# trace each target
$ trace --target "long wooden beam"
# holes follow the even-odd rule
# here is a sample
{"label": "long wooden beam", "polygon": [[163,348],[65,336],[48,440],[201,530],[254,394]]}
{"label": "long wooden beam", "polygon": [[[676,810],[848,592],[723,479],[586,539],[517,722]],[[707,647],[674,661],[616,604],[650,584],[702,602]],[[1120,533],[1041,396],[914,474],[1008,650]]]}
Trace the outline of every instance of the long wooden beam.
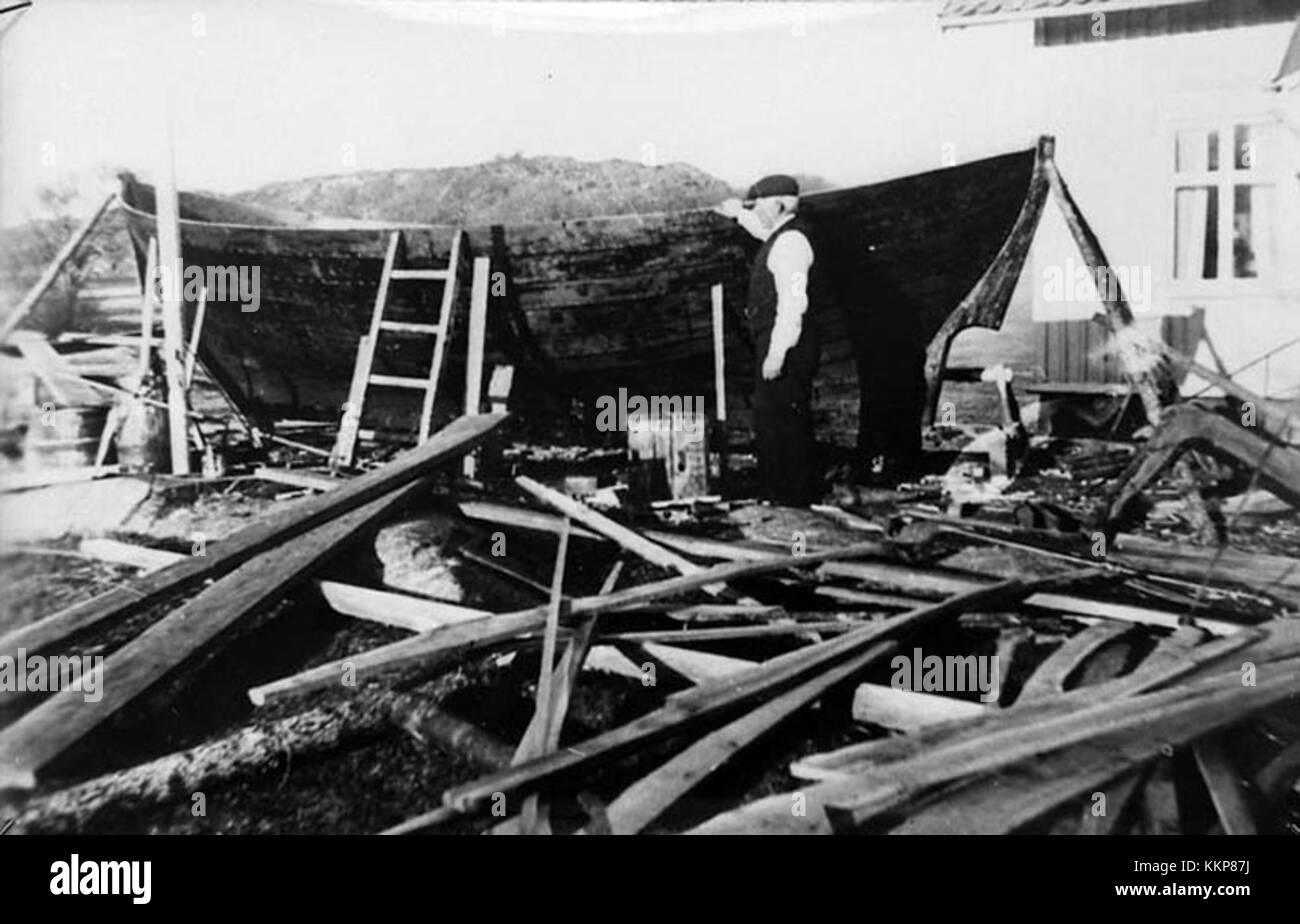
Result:
{"label": "long wooden beam", "polygon": [[8,314],[0,324],[0,342],[4,341],[12,331],[31,311],[56,280],[60,272],[93,230],[104,213],[116,198],[116,192],[106,196],[87,220],[83,223],[63,246],[38,280],[15,309]]}
{"label": "long wooden beam", "polygon": [[302,501],[206,546],[203,555],[196,555],[103,594],[0,637],[0,655],[12,655],[21,647],[30,654],[66,641],[76,633],[109,620],[124,617],[209,579],[221,576],[258,553],[279,544],[410,481],[478,444],[508,417],[503,413],[459,418],[422,445],[403,454],[386,465],[351,480],[334,491]]}
{"label": "long wooden beam", "polygon": [[892,654],[898,647],[896,642],[886,641],[875,645],[841,665],[819,674],[706,736],[624,791],[608,808],[605,814],[612,834],[635,834],[673,805],[678,800],[742,750],[800,710],[821,698],[837,686],[848,681],[872,663]]}
{"label": "long wooden beam", "polygon": [[34,788],[40,771],[64,751],[202,649],[210,648],[219,636],[241,620],[269,606],[307,577],[312,567],[337,551],[339,546],[395,507],[414,499],[426,486],[418,481],[399,488],[318,527],[272,554],[265,554],[248,561],[160,620],[107,658],[99,678],[99,699],[91,700],[82,689],[62,689],[0,731],[0,788]]}
{"label": "long wooden beam", "polygon": [[[525,610],[443,628],[351,656],[345,660],[360,678],[497,644],[543,630],[548,608],[543,605]],[[866,542],[802,556],[788,555],[774,556],[765,561],[722,564],[691,575],[675,577],[607,594],[573,600],[564,615],[566,622],[700,589],[705,585],[794,568],[806,567],[837,558],[849,558],[882,554],[885,548],[882,543]],[[249,696],[255,705],[334,684],[343,661],[336,661],[249,690]]]}
{"label": "long wooden beam", "polygon": [[717,721],[722,716],[779,691],[816,672],[826,670],[878,643],[940,618],[989,605],[1003,606],[1023,598],[1037,586],[1082,579],[1077,575],[1031,583],[1014,579],[922,607],[830,640],[774,658],[750,670],[674,695],[662,708],[574,747],[449,790],[443,799],[448,806],[464,812],[474,811],[498,793],[526,793],[544,785],[620,758],[634,750]]}
{"label": "long wooden beam", "polygon": [[1300,660],[1279,661],[1257,687],[1243,687],[1236,669],[1145,696],[1110,700],[1047,720],[1033,719],[972,739],[926,750],[907,759],[799,790],[805,799],[806,815],[792,816],[790,794],[783,793],[759,800],[710,820],[692,833],[831,833],[832,828],[850,830],[903,803],[924,788],[998,769],[1049,752],[1095,740],[1115,742],[1109,751],[1100,747],[1099,753],[1116,756],[1115,747],[1123,746],[1119,759],[1085,782],[1104,782],[1134,763],[1159,753],[1162,744],[1177,744],[1239,720],[1249,714],[1293,695],[1300,681]]}

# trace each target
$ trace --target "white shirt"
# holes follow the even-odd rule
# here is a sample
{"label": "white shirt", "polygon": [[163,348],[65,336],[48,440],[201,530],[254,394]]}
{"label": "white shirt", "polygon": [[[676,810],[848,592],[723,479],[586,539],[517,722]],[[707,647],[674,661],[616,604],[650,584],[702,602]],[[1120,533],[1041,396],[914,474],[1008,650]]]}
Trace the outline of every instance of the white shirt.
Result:
{"label": "white shirt", "polygon": [[[802,232],[794,231],[780,235],[769,251],[766,264],[773,277],[777,297],[776,318],[770,339],[767,360],[783,364],[786,353],[797,343],[801,335],[803,319],[808,307],[807,287],[810,269],[814,261],[814,254],[808,238]],[[795,216],[790,213],[767,233],[768,238]]]}

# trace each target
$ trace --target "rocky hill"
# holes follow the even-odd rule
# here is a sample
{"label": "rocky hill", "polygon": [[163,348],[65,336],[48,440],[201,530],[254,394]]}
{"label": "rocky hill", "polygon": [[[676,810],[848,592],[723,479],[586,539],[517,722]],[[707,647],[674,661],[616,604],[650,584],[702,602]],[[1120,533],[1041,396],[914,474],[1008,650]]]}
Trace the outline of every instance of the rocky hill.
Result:
{"label": "rocky hill", "polygon": [[[678,163],[650,167],[628,160],[582,161],[569,157],[516,155],[466,167],[370,171],[274,183],[233,197],[249,204],[295,209],[321,215],[431,223],[478,224],[557,220],[594,216],[709,207],[738,192],[722,180],[688,164]],[[829,185],[818,177],[805,177],[800,179],[808,192]]]}
{"label": "rocky hill", "polygon": [[686,163],[649,167],[627,160],[584,162],[568,157],[525,157],[517,155],[466,167],[370,171],[274,183],[234,197],[246,203],[296,209],[323,215],[418,222],[476,224],[550,220],[709,206],[734,193],[726,183]]}

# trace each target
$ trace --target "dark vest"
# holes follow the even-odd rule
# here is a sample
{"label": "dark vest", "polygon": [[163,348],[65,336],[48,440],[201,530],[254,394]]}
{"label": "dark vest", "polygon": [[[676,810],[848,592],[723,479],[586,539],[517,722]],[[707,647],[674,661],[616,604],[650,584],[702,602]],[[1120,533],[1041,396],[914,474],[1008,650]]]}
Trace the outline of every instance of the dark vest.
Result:
{"label": "dark vest", "polygon": [[[811,228],[802,216],[797,215],[776,230],[762,245],[755,256],[751,270],[745,315],[748,319],[759,366],[767,353],[777,313],[777,297],[776,282],[767,264],[768,257],[773,246],[782,235],[794,231],[802,232],[813,248],[814,258],[817,253]],[[800,338],[787,355],[786,363],[815,368],[819,357],[820,347],[815,314],[819,306],[818,267],[815,258],[809,274],[807,289],[809,301],[803,320]]]}

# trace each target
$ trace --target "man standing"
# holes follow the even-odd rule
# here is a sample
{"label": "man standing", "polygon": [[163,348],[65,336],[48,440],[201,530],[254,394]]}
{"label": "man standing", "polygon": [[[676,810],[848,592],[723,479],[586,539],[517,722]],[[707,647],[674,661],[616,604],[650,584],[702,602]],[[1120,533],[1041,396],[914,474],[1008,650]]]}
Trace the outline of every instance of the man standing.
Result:
{"label": "man standing", "polygon": [[778,174],[759,180],[749,191],[744,202],[730,198],[719,207],[720,213],[735,220],[762,243],[752,265],[746,310],[756,350],[758,367],[753,402],[760,478],[765,499],[787,506],[807,506],[821,495],[811,411],[812,385],[821,354],[809,296],[814,255],[809,227],[797,214],[799,189],[795,178]]}

